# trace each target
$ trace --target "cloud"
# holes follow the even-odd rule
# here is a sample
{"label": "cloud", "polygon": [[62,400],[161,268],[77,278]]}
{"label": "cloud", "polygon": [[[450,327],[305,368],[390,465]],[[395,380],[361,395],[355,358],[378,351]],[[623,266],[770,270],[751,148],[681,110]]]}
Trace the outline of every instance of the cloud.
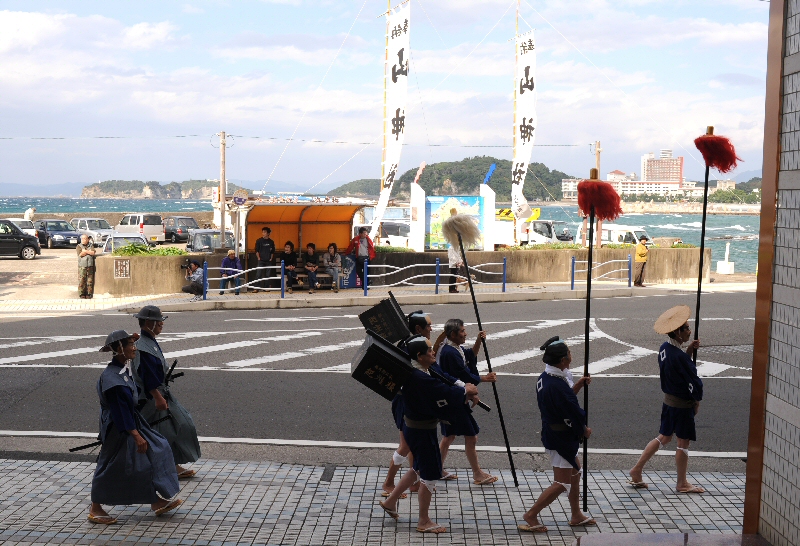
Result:
{"label": "cloud", "polygon": [[174,41],[173,31],[178,29],[170,23],[166,22],[152,23],[142,22],[126,28],[122,32],[122,42],[124,47],[131,49],[151,49],[157,47],[164,46]]}
{"label": "cloud", "polygon": [[765,77],[759,78],[750,75],[739,73],[724,73],[716,76],[709,82],[709,86],[718,88],[730,86],[747,87],[763,87],[765,84]]}
{"label": "cloud", "polygon": [[231,61],[248,60],[263,60],[292,61],[312,66],[329,64],[341,46],[340,58],[348,64],[362,65],[377,61],[377,53],[365,50],[366,42],[363,38],[353,35],[348,36],[343,46],[344,34],[327,36],[306,34],[278,35],[268,35],[252,32],[245,32],[219,47],[210,49],[213,56]]}

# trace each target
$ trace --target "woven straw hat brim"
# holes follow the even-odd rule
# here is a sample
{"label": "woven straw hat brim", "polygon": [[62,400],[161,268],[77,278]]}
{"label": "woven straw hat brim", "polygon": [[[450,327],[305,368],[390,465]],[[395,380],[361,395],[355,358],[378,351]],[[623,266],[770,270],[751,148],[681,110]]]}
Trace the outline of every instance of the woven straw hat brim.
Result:
{"label": "woven straw hat brim", "polygon": [[657,320],[654,325],[654,330],[660,334],[667,334],[676,330],[685,324],[691,316],[691,309],[685,305],[678,305],[664,312]]}

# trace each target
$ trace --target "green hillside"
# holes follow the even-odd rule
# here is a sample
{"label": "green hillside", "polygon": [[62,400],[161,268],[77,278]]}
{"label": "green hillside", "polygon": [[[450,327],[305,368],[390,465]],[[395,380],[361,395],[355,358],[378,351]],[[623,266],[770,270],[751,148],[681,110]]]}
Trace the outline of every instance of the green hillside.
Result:
{"label": "green hillside", "polygon": [[[428,195],[477,195],[481,184],[492,163],[496,163],[496,169],[488,185],[497,193],[497,198],[502,201],[510,201],[511,185],[511,161],[498,159],[487,156],[477,156],[454,162],[441,162],[428,165],[420,178],[419,183]],[[523,192],[528,200],[561,200],[561,179],[572,177],[558,170],[551,170],[541,163],[532,163],[529,167]],[[341,186],[329,192],[329,195],[348,196],[378,195],[380,181],[376,179],[362,179]],[[404,172],[397,181],[392,193],[393,197],[404,198],[408,197],[412,183],[417,171],[416,167]]]}

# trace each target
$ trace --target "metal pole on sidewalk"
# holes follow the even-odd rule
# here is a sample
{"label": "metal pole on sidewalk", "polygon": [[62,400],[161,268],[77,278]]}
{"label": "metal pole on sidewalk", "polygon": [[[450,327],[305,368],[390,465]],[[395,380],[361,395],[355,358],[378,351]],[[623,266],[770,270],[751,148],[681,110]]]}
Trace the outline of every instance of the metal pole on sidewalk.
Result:
{"label": "metal pole on sidewalk", "polygon": [[574,255],[571,259],[571,290],[575,290],[575,279],[576,259]]}
{"label": "metal pole on sidewalk", "polygon": [[362,281],[364,292],[364,296],[368,296],[368,265],[369,261],[368,259],[364,261],[363,277]]}
{"label": "metal pole on sidewalk", "polygon": [[227,193],[225,157],[226,139],[226,133],[223,131],[219,133],[220,139],[220,179],[219,194],[220,202],[220,248],[225,248],[226,220],[226,195]]}
{"label": "metal pole on sidewalk", "polygon": [[208,282],[209,284],[208,277],[208,265],[207,261],[204,261],[203,266],[203,300],[207,300]]}
{"label": "metal pole on sidewalk", "polygon": [[628,258],[628,287],[630,288],[632,285],[632,257],[629,253]]}
{"label": "metal pole on sidewalk", "polygon": [[285,265],[284,260],[281,260],[281,268],[280,266],[281,272],[281,298],[285,298]]}
{"label": "metal pole on sidewalk", "polygon": [[437,256],[436,260],[435,281],[435,294],[439,293],[440,271],[440,260]]}
{"label": "metal pole on sidewalk", "polygon": [[506,292],[507,269],[507,259],[505,256],[503,259],[503,263],[502,284],[502,292]]}

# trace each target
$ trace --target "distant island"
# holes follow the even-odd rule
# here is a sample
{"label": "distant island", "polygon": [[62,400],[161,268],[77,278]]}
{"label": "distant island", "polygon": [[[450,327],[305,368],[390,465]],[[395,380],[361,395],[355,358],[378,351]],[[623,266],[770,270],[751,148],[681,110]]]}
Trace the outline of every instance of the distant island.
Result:
{"label": "distant island", "polygon": [[[180,182],[173,182],[163,185],[156,181],[140,181],[110,180],[92,184],[83,188],[80,198],[108,199],[210,199],[214,188],[218,188],[218,181],[212,180],[191,180]],[[229,182],[227,186],[230,193],[242,188]]]}
{"label": "distant island", "polygon": [[[499,201],[510,201],[512,172],[511,161],[498,159],[490,156],[476,156],[453,162],[440,162],[427,165],[418,182],[428,195],[477,195],[487,172],[492,164],[496,164],[496,169],[488,184],[496,193]],[[552,170],[542,163],[530,163],[523,191],[526,198],[531,201],[557,201],[562,199],[561,183],[562,179],[575,178],[558,170]],[[377,197],[380,192],[380,179],[360,179],[332,189],[328,194],[343,197]],[[392,198],[407,199],[410,194],[410,186],[419,167],[415,167],[404,172],[396,181],[392,194]]]}

